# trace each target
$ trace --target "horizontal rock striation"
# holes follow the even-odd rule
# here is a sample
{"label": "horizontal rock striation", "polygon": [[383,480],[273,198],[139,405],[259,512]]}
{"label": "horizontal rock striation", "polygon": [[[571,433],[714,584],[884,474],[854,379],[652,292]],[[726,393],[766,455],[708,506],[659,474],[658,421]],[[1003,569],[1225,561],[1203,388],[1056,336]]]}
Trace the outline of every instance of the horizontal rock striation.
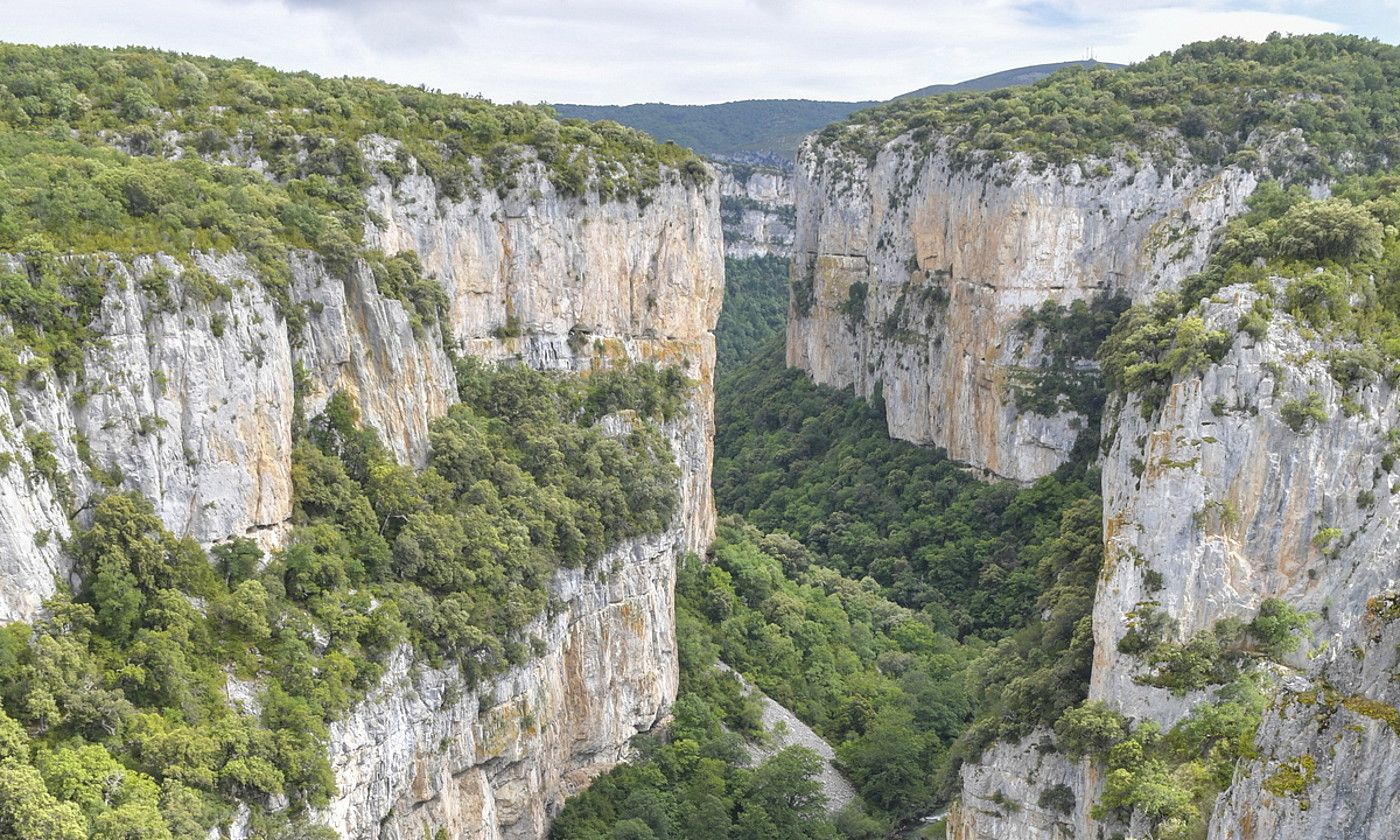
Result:
{"label": "horizontal rock striation", "polygon": [[726,256],[741,259],[766,256],[791,257],[794,241],[795,215],[792,176],[788,171],[760,169],[734,164],[716,163],[715,167],[720,178],[721,210]]}

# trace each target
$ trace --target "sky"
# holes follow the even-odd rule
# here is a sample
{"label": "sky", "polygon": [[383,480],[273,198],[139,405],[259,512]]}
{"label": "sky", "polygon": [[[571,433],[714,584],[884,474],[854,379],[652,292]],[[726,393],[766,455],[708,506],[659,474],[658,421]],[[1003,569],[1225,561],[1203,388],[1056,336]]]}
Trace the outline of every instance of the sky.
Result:
{"label": "sky", "polygon": [[1086,58],[1127,63],[1197,40],[1227,35],[1261,39],[1270,33],[1348,32],[1400,44],[1400,0],[836,0],[0,0],[0,40],[44,44],[144,45],[191,53],[250,58],[282,69],[372,77],[509,101],[614,104],[656,101],[699,104],[754,98],[883,99],[930,84],[953,82],[1017,66]]}

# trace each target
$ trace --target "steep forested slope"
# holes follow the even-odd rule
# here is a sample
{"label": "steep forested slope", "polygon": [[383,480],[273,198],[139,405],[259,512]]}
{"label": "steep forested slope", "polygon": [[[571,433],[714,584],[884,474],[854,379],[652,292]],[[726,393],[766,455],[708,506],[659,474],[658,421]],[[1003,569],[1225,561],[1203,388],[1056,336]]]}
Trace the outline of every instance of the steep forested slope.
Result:
{"label": "steep forested slope", "polygon": [[727,258],[725,272],[725,298],[716,329],[717,365],[724,370],[732,369],[771,344],[771,340],[783,331],[786,321],[788,270],[788,261],[784,258],[768,256],[744,259]]}
{"label": "steep forested slope", "polygon": [[[396,828],[456,834],[470,824],[513,836],[537,836],[566,773],[584,779],[604,768],[627,734],[654,722],[675,695],[670,601],[676,556],[710,532],[707,424],[720,249],[713,179],[696,157],[617,125],[556,120],[550,109],[507,106],[366,80],[283,73],[254,64],[142,50],[0,46],[0,379],[9,407],[0,425],[0,727],[0,837],[310,837]],[[426,802],[399,798],[430,762],[447,778],[472,779]],[[607,686],[557,681],[565,651],[613,673]],[[597,305],[611,282],[650,296],[644,315]],[[529,692],[528,715],[575,731],[574,742],[542,744],[539,725],[525,722],[517,691]],[[573,294],[535,293],[529,284],[549,261],[579,266],[550,278]],[[482,802],[519,783],[531,793],[472,816],[459,798]],[[449,686],[425,716],[394,715],[433,684]],[[471,254],[448,245],[418,258],[419,241],[474,241]],[[481,768],[486,758],[519,749],[533,758]],[[494,744],[473,744],[475,726],[497,732]],[[668,323],[662,340],[636,318]]]}

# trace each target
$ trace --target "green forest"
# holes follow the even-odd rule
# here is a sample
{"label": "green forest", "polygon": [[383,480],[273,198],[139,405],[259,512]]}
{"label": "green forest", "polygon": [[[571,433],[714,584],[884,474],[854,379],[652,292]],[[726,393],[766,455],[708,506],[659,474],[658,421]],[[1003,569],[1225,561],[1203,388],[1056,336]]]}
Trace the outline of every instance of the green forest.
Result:
{"label": "green forest", "polygon": [[[331,840],[316,813],[336,795],[328,733],[380,682],[396,650],[458,675],[464,693],[545,653],[536,622],[560,615],[550,585],[562,568],[592,570],[624,540],[667,531],[681,506],[680,471],[668,440],[697,387],[678,366],[600,365],[579,376],[464,356],[447,328],[448,295],[411,250],[388,255],[367,246],[369,184],[430,177],[444,201],[472,201],[531,185],[574,204],[627,201],[639,213],[661,187],[714,189],[697,154],[612,122],[587,123],[542,105],[509,105],[366,79],[334,78],[152,50],[0,45],[0,256],[0,379],[16,429],[29,420],[20,393],[90,396],[85,360],[118,277],[130,276],[153,313],[234,300],[235,290],[197,268],[198,254],[243,253],[295,347],[307,320],[289,292],[292,261],[312,254],[340,281],[364,275],[445,351],[457,401],[428,425],[428,453],[415,467],[398,462],[346,390],[311,399],[308,370],[296,365],[290,468],[293,514],[284,548],[268,553],[246,536],[207,546],[173,531],[114,465],[91,463],[82,509],[48,432],[19,433],[0,470],[52,491],[74,528],[59,548],[74,570],[34,620],[0,626],[0,840],[204,840],[246,803],[255,838]],[[852,114],[821,132],[825,147],[869,163],[891,143],[945,150],[968,166],[1021,154],[1035,168],[1104,160],[1247,168],[1259,181],[1243,212],[1224,227],[1203,270],[1149,301],[1117,297],[1025,309],[1014,328],[1041,341],[1049,363],[1012,382],[1017,411],[1048,416],[1069,408],[1089,420],[1067,464],[1026,485],[977,474],[939,449],[890,438],[882,393],[825,387],[784,364],[789,271],[784,258],[729,259],[716,339],[714,495],[720,519],[714,544],[678,565],[675,614],[681,689],[669,725],[633,738],[632,756],[569,800],[549,830],[552,840],[725,840],[937,838],[961,768],[997,742],[1048,732],[1036,749],[1097,758],[1105,784],[1099,801],[1079,804],[1066,786],[1042,790],[1038,807],[1144,821],[1154,840],[1196,840],[1240,761],[1249,759],[1282,662],[1301,650],[1317,616],[1270,596],[1249,620],[1226,618],[1183,639],[1159,604],[1144,601],[1116,649],[1143,665],[1137,682],[1182,696],[1212,692],[1168,730],[1086,700],[1094,650],[1091,611],[1105,565],[1100,422],[1107,400],[1156,413],[1179,378],[1206,370],[1236,346],[1261,346],[1281,316],[1316,344],[1351,416],[1364,389],[1400,385],[1400,49],[1349,35],[1196,43],[1121,70],[1073,67],[1027,87],[904,99]],[[818,754],[793,746],[756,762],[750,752],[774,738],[736,673],[825,738],[859,799],[835,813],[827,809]],[[1281,398],[1279,416],[1300,437],[1332,420],[1316,390]],[[1248,311],[1228,329],[1208,329],[1203,308],[1227,285],[1249,289]],[[1313,778],[1302,760],[1268,780],[1284,796]],[[1261,152],[1255,141],[1294,128],[1298,145]],[[1398,450],[1392,440],[1374,481],[1393,471]],[[735,130],[712,140],[742,147],[750,137]],[[867,286],[854,284],[849,306],[864,305]],[[1369,715],[1396,728],[1391,707]],[[137,272],[134,257],[167,257]]]}
{"label": "green forest", "polygon": [[1182,159],[1194,164],[1260,164],[1261,152],[1250,143],[1282,131],[1298,129],[1307,146],[1267,162],[1312,178],[1328,178],[1348,169],[1384,167],[1400,157],[1400,47],[1356,36],[1329,35],[1285,37],[1276,34],[1259,43],[1231,37],[1194,43],[1121,69],[1072,67],[1029,86],[900,100],[853,114],[819,132],[825,143],[871,161],[884,146],[900,136],[929,154],[944,144],[955,160],[971,163],[997,160],[1023,152],[1038,166],[1105,160],[1119,153],[1131,163],[1146,154],[1162,168]]}
{"label": "green forest", "polygon": [[[836,746],[839,765],[856,786],[864,805],[839,814],[835,821],[847,837],[874,837],[939,807],[952,791],[957,768],[999,737],[1015,737],[1055,720],[1085,697],[1092,646],[1087,619],[1102,555],[1096,473],[1076,464],[1027,488],[979,482],[937,450],[889,439],[880,406],[820,385],[782,364],[780,339],[772,340],[722,377],[717,388],[716,495],[725,519],[708,563],[698,559],[684,567],[678,585],[684,638],[702,637],[713,654],[683,657],[683,695],[716,656],[794,712]],[[591,821],[560,820],[556,838],[609,837],[599,814],[630,820],[628,784],[609,782],[610,806],[594,803]],[[687,819],[676,819],[657,838],[689,838]],[[671,784],[690,785],[694,780],[670,774]],[[729,756],[730,773],[748,769]]]}
{"label": "green forest", "polygon": [[[579,378],[538,373],[520,365],[496,370],[465,357],[457,368],[461,402],[431,426],[431,460],[421,472],[397,463],[342,393],[332,398],[323,413],[302,423],[293,459],[295,526],[287,549],[267,558],[251,539],[234,539],[206,553],[195,541],[170,534],[145,498],[114,489],[95,502],[91,520],[68,545],[83,585],[55,597],[35,624],[9,623],[0,632],[0,832],[5,840],[204,838],[211,827],[228,821],[235,801],[263,803],[285,796],[289,808],[254,812],[255,827],[269,837],[322,837],[326,830],[301,824],[307,808],[325,805],[335,786],[326,755],[327,727],[377,682],[390,652],[407,641],[425,662],[458,665],[465,688],[539,654],[540,641],[523,630],[547,605],[547,585],[557,567],[588,565],[619,539],[664,529],[677,507],[677,469],[656,424],[675,413],[688,382],[674,371],[640,367]],[[594,420],[623,406],[640,412],[630,435],[604,437]],[[224,690],[229,675],[257,686],[255,710],[230,705]]]}
{"label": "green forest", "polygon": [[771,256],[743,259],[727,258],[725,262],[725,293],[723,307],[716,327],[717,369],[724,372],[745,360],[785,328],[787,310],[788,264],[786,258]]}

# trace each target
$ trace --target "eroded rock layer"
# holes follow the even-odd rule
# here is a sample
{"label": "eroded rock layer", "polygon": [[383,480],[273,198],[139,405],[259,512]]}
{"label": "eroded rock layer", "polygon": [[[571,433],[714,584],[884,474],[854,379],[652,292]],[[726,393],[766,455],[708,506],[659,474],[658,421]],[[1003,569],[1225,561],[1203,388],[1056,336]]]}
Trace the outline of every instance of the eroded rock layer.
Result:
{"label": "eroded rock layer", "polygon": [[1066,461],[1086,418],[1066,409],[1049,416],[1018,409],[1015,391],[1021,375],[1043,363],[1043,335],[1016,329],[1025,310],[1121,293],[1134,301],[1148,298],[1201,268],[1212,233],[1240,210],[1256,179],[1246,171],[1139,165],[1111,159],[1036,172],[1024,159],[984,164],[955,162],[940,146],[929,153],[899,139],[883,147],[873,162],[810,137],[799,153],[795,183],[797,226],[787,347],[787,363],[808,371],[817,381],[871,396],[881,386],[891,436],[944,447],[951,457],[1005,478],[1029,482]]}
{"label": "eroded rock layer", "polygon": [[[425,669],[402,650],[380,686],[334,729],[332,748],[338,795],[322,818],[351,838],[417,838],[443,827],[453,837],[540,837],[565,797],[620,760],[631,736],[652,726],[673,702],[677,685],[673,584],[678,556],[707,546],[715,526],[710,484],[714,339],[724,267],[716,183],[695,188],[670,175],[642,201],[559,196],[538,166],[526,166],[514,189],[451,201],[412,166],[396,185],[381,175],[368,190],[370,209],[383,223],[366,227],[367,241],[389,253],[415,249],[450,301],[444,324],[415,324],[403,304],[380,293],[367,266],[336,278],[312,255],[292,261],[291,299],[304,307],[308,324],[293,335],[248,264],[239,254],[194,257],[199,268],[233,291],[229,300],[192,295],[179,262],[164,256],[102,261],[108,290],[78,385],[44,382],[18,386],[0,430],[0,620],[30,619],[69,574],[59,544],[105,480],[147,495],[170,530],[208,544],[247,534],[273,550],[285,540],[292,508],[291,455],[295,409],[313,417],[337,390],[351,394],[363,417],[401,461],[421,464],[428,454],[427,425],[458,399],[449,350],[577,373],[639,361],[681,366],[692,382],[684,414],[666,427],[682,476],[680,511],[666,532],[617,545],[589,571],[561,570],[552,587],[557,608],[535,622],[546,654],[481,687],[464,686],[452,669]],[[168,300],[154,300],[140,280],[155,270],[167,275]],[[361,145],[369,158],[395,155],[393,143],[375,139]]]}

